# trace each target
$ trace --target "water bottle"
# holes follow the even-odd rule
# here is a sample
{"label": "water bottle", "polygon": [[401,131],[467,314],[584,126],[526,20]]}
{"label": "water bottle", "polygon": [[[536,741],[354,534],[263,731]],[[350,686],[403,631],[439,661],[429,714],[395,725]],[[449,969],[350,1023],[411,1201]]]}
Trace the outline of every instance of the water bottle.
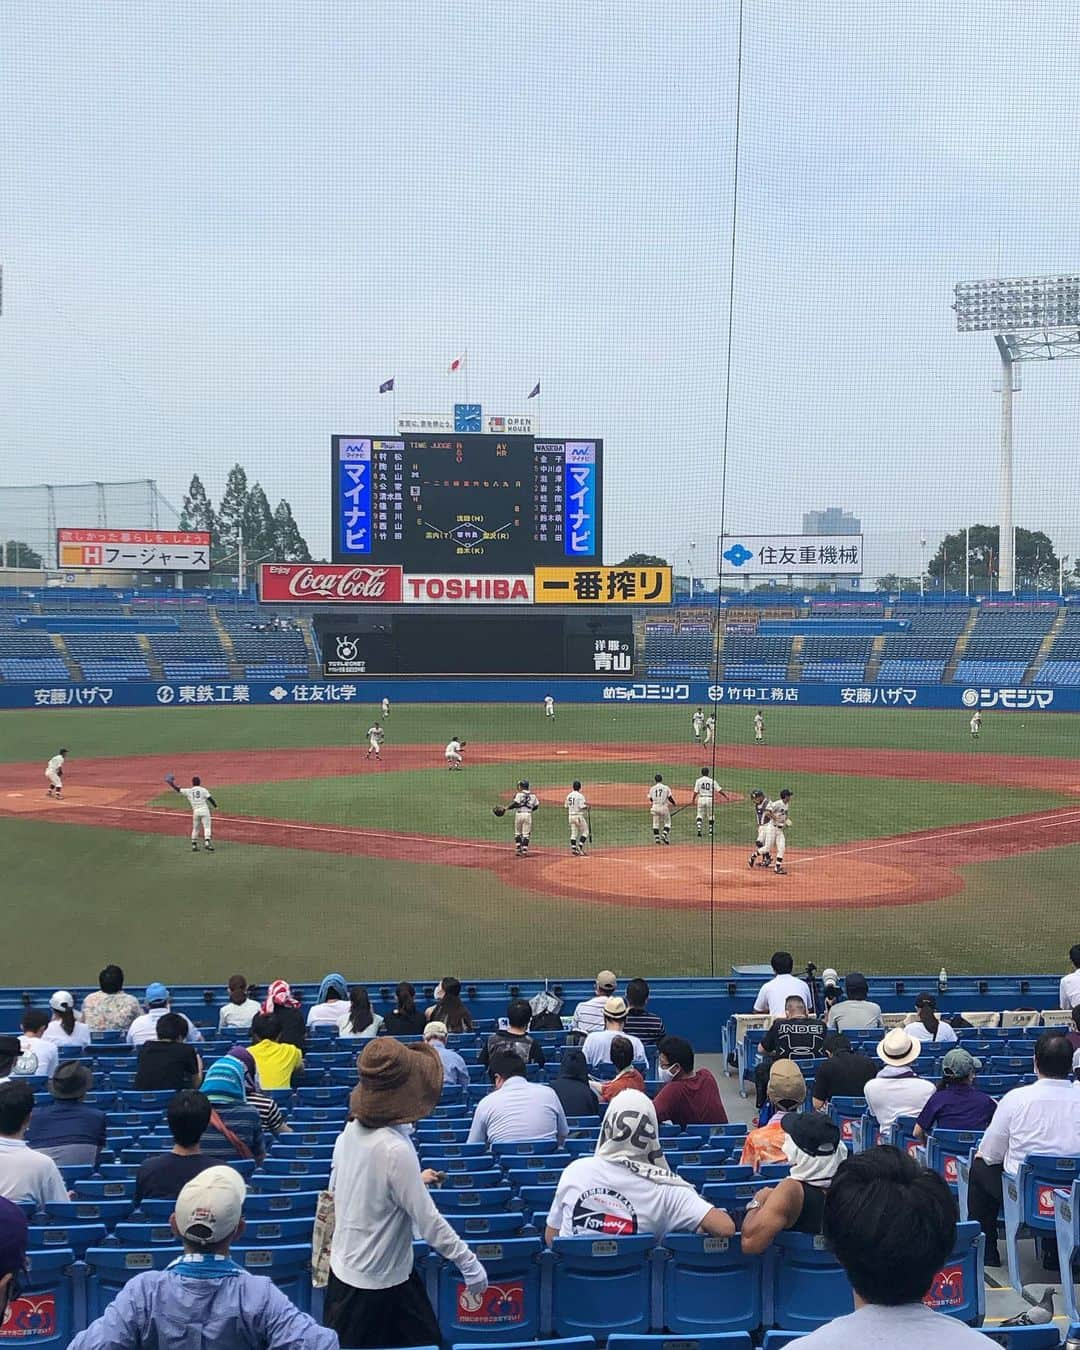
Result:
{"label": "water bottle", "polygon": [[948,983],[947,969],[943,966],[939,973],[938,985],[939,993],[942,994],[947,993]]}
{"label": "water bottle", "polygon": [[1080,1350],[1080,1324],[1074,1322],[1070,1327],[1066,1339],[1064,1343],[1063,1350]]}

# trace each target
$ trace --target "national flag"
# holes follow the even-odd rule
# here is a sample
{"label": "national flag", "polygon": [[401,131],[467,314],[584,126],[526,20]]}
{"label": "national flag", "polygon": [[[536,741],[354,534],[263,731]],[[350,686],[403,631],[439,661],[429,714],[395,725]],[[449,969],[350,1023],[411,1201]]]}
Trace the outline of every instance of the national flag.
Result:
{"label": "national flag", "polygon": [[529,400],[540,395],[540,383],[538,381],[527,397]]}
{"label": "national flag", "polygon": [[463,355],[453,360],[450,364],[448,369],[448,373],[452,374],[461,369],[465,362],[465,353]]}
{"label": "national flag", "polygon": [[392,392],[394,389],[394,379],[393,377],[381,383],[378,392],[381,394],[388,392]]}

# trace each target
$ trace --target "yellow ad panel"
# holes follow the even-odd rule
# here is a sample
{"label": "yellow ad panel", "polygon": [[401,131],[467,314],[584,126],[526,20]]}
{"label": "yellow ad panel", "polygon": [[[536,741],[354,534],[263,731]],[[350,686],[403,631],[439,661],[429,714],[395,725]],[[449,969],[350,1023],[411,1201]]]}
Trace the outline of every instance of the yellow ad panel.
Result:
{"label": "yellow ad panel", "polygon": [[580,566],[576,567],[544,567],[534,569],[534,604],[598,606],[616,604],[645,605],[666,605],[672,603],[672,568],[664,566],[625,568]]}

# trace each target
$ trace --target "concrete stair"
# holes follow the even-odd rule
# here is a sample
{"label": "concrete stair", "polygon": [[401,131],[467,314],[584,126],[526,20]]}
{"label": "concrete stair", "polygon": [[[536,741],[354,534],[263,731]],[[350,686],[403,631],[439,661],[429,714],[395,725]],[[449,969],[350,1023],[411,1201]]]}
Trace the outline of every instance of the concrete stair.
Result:
{"label": "concrete stair", "polygon": [[136,635],[136,640],[145,657],[151,678],[159,681],[165,679],[163,667],[153,651],[147,635],[141,633]]}
{"label": "concrete stair", "polygon": [[802,663],[801,658],[804,647],[804,638],[803,634],[797,634],[793,639],[786,676],[787,683],[795,683],[801,680]]}
{"label": "concrete stair", "polygon": [[978,610],[973,607],[970,612],[964,628],[958,637],[954,646],[953,652],[942,676],[942,683],[951,683],[954,679],[958,662],[962,659],[978,617]]}
{"label": "concrete stair", "polygon": [[874,638],[864,674],[864,682],[871,685],[877,681],[885,645],[885,634],[879,634]]}
{"label": "concrete stair", "polygon": [[51,644],[58,655],[65,663],[72,681],[78,683],[83,682],[84,678],[82,669],[78,662],[67,649],[63,635],[59,633],[50,633]]}
{"label": "concrete stair", "polygon": [[1020,683],[1025,686],[1033,683],[1037,672],[1041,666],[1050,656],[1057,639],[1065,625],[1067,614],[1066,608],[1061,606],[1050,629],[1044,637],[1031,663],[1026,670]]}
{"label": "concrete stair", "polygon": [[211,621],[224,651],[229,665],[229,679],[244,679],[246,675],[245,668],[237,659],[231,637],[221,620],[215,607],[211,607],[209,611]]}

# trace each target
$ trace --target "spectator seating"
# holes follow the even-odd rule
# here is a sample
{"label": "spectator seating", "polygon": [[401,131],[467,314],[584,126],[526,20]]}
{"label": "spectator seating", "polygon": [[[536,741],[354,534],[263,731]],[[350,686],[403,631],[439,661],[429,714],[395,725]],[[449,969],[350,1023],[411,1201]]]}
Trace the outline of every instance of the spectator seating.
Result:
{"label": "spectator seating", "polygon": [[1031,659],[1017,661],[995,660],[974,660],[965,658],[957,663],[955,679],[957,683],[981,685],[996,685],[1015,686],[1019,683]]}
{"label": "spectator seating", "polygon": [[1080,1157],[1060,1157],[1029,1155],[1021,1165],[1016,1177],[1006,1174],[1003,1178],[1003,1210],[1006,1250],[1011,1282],[1017,1293],[1022,1292],[1018,1239],[1023,1234],[1029,1234],[1044,1242],[1056,1242],[1054,1194],[1056,1188],[1069,1189],[1080,1174]]}
{"label": "spectator seating", "polygon": [[1063,1274],[1062,1289],[1065,1311],[1071,1323],[1080,1324],[1080,1312],[1075,1281],[1069,1275],[1075,1268],[1074,1264],[1080,1251],[1080,1181],[1074,1180],[1068,1191],[1056,1188],[1054,1192],[1055,1222],[1055,1234],[1060,1270]]}

